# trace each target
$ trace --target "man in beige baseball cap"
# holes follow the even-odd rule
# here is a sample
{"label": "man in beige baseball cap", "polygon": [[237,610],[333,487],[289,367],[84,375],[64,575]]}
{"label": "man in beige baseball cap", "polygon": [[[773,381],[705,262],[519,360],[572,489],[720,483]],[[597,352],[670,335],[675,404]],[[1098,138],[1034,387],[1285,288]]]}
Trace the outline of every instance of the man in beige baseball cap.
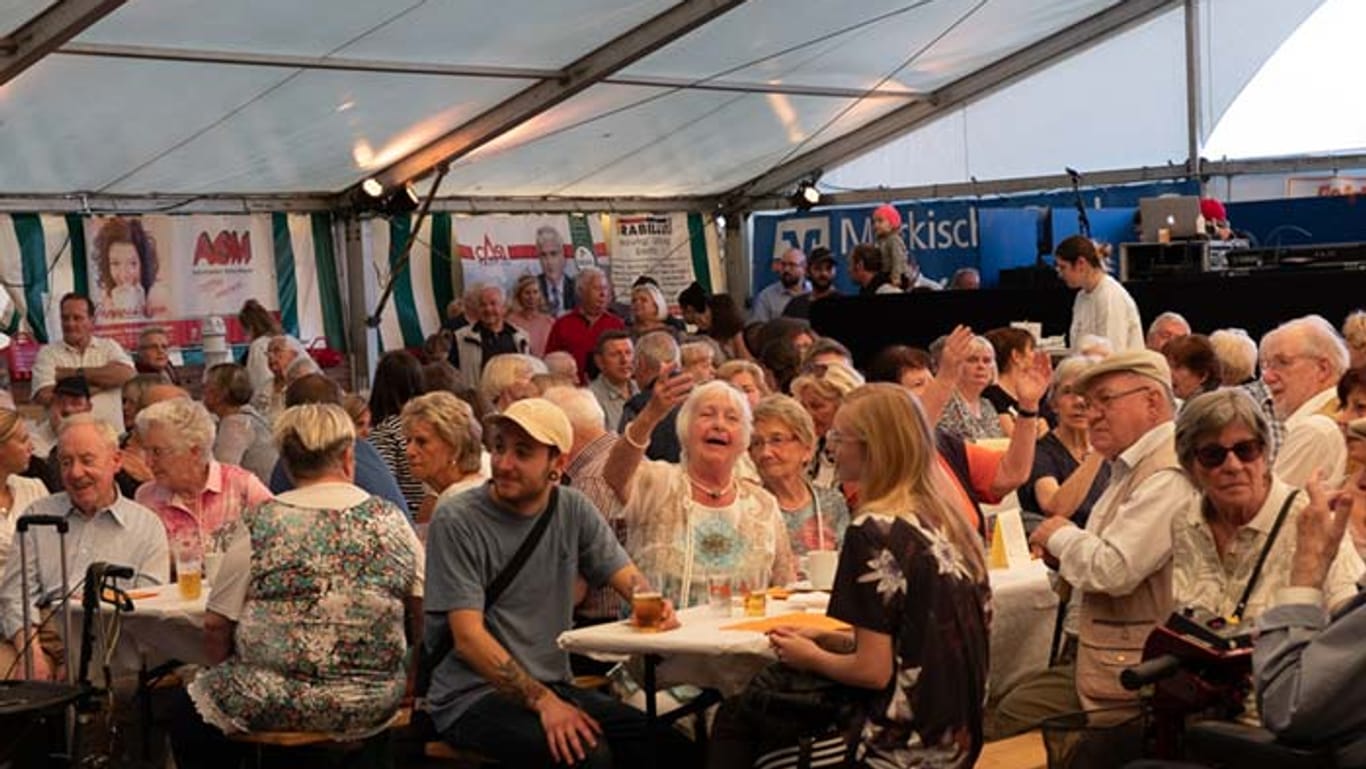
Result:
{"label": "man in beige baseball cap", "polygon": [[1073,387],[1086,398],[1090,440],[1095,450],[1111,463],[1110,483],[1096,502],[1084,531],[1063,516],[1047,518],[1030,537],[1031,548],[1057,558],[1059,575],[1072,587],[1073,595],[1067,617],[1065,649],[1075,649],[1075,663],[1057,665],[1017,686],[1003,698],[986,723],[987,739],[998,739],[1036,727],[1043,718],[1064,713],[1110,707],[1117,715],[1137,706],[1136,694],[1126,691],[1118,680],[1120,669],[1141,661],[1143,645],[1154,626],[1168,616],[1172,601],[1172,515],[1193,503],[1198,495],[1181,469],[1174,448],[1174,405],[1168,364],[1162,355],[1142,348],[1112,355],[1081,374]]}
{"label": "man in beige baseball cap", "polygon": [[[692,745],[668,727],[655,730],[642,713],[602,693],[573,687],[567,654],[555,640],[570,628],[573,608],[572,586],[579,576],[593,589],[609,586],[629,603],[634,590],[650,587],[598,512],[581,492],[559,484],[573,444],[573,430],[566,413],[547,399],[531,398],[517,401],[486,421],[492,481],[441,501],[428,529],[424,648],[435,664],[426,698],[436,728],[446,742],[486,754],[504,766],[536,768],[569,765],[647,766],[656,751],[662,769],[698,765]],[[664,601],[662,628],[679,626],[671,605]]]}

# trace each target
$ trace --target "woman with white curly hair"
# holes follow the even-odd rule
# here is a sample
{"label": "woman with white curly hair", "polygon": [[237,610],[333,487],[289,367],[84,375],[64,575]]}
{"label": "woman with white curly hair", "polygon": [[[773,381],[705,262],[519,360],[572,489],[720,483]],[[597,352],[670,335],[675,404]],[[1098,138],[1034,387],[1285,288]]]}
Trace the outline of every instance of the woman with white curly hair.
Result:
{"label": "woman with white curly hair", "polygon": [[[694,389],[687,373],[672,375],[672,366],[665,367],[644,410],[624,429],[607,462],[603,475],[623,504],[628,533],[628,550],[645,575],[662,583],[655,585],[680,608],[707,602],[707,577],[731,577],[751,584],[784,585],[795,579],[794,562],[784,522],[776,499],[757,482],[743,478],[736,468],[749,447],[753,426],[750,406],[743,393],[728,383],[716,380]],[[680,464],[642,460],[650,434],[675,404],[682,403],[677,422],[682,453]]]}
{"label": "woman with white curly hair", "polygon": [[212,418],[204,406],[184,396],[152,404],[137,414],[136,425],[153,474],[153,480],[143,484],[136,492],[135,500],[155,512],[162,520],[173,551],[201,555],[223,549],[222,536],[229,525],[237,521],[243,510],[271,498],[271,494],[255,474],[238,466],[218,462],[213,456],[215,429]]}

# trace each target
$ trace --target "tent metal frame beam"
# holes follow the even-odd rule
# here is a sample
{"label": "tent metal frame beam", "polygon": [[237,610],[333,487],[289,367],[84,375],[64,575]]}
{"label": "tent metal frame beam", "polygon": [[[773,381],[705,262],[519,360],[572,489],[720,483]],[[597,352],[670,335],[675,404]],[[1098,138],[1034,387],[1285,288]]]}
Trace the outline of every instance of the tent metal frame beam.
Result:
{"label": "tent metal frame beam", "polygon": [[[272,212],[338,212],[335,195],[324,192],[289,194],[190,195],[178,194],[118,195],[46,194],[0,194],[0,213],[120,213],[137,214],[178,213],[244,214]],[[644,213],[685,211],[717,212],[722,198],[704,196],[671,198],[517,198],[448,197],[435,199],[431,210],[459,214],[532,213]],[[1063,174],[1009,179],[849,191],[825,195],[822,207],[957,197],[983,197],[1068,187],[1071,179]],[[1266,174],[1325,173],[1366,169],[1366,153],[1330,156],[1296,156],[1234,160],[1202,160],[1201,175],[1206,178]],[[1184,164],[1084,172],[1084,185],[1102,186],[1188,178],[1193,176]],[[783,195],[754,198],[752,209],[762,211],[791,209],[791,202]]]}
{"label": "tent metal frame beam", "polygon": [[[1066,173],[981,182],[946,183],[896,188],[884,188],[824,194],[821,206],[862,205],[895,201],[971,197],[989,197],[1046,190],[1069,188],[1071,181]],[[1110,170],[1084,173],[1082,183],[1085,188],[1187,178],[1190,174],[1185,164]],[[751,210],[775,210],[790,209],[793,205],[784,195],[753,199]]]}
{"label": "tent metal frame beam", "polygon": [[60,0],[7,35],[0,39],[0,85],[8,83],[28,68],[124,4],[125,0]]}
{"label": "tent metal frame beam", "polygon": [[635,27],[571,63],[556,78],[542,80],[461,125],[378,173],[374,176],[388,189],[418,178],[437,166],[457,159],[618,72],[635,62],[742,4],[745,0],[686,0]]}
{"label": "tent metal frame beam", "polygon": [[841,162],[901,136],[932,120],[1060,61],[1180,4],[1184,0],[1125,0],[927,94],[924,98],[779,165],[722,196],[731,208],[744,207],[747,198],[770,196],[828,166]]}
{"label": "tent metal frame beam", "polygon": [[[562,73],[557,70],[458,64],[444,64],[330,57],[318,57],[208,50],[197,50],[152,46],[73,43],[58,48],[57,54],[92,57],[225,65],[286,68],[290,69],[497,79],[548,80],[561,77]],[[872,92],[852,87],[833,87],[786,83],[777,84],[726,80],[702,80],[674,77],[632,76],[617,75],[601,79],[604,84],[742,93],[795,95],[851,99],[863,98],[911,100],[921,96],[917,92],[883,88]]]}
{"label": "tent metal frame beam", "polygon": [[[1201,159],[1199,174],[1193,174],[1185,164],[1177,164],[1085,172],[1083,176],[1083,186],[1096,187],[1193,178],[1231,177],[1262,174],[1316,173],[1366,169],[1366,153],[1349,155],[1271,158],[1215,161]],[[979,182],[948,183],[895,188],[883,188],[842,192],[823,195],[821,209],[832,206],[863,205],[896,201],[972,197],[988,197],[1048,190],[1066,189],[1070,184],[1070,176],[1058,174]],[[792,204],[786,196],[777,195],[752,200],[752,211],[791,210]]]}

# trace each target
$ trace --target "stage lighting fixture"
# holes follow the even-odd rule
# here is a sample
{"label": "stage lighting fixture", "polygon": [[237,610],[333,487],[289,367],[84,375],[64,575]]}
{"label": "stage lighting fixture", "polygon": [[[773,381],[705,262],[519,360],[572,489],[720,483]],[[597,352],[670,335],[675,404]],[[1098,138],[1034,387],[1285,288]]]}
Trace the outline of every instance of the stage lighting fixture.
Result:
{"label": "stage lighting fixture", "polygon": [[799,183],[795,191],[790,198],[793,205],[800,210],[807,210],[820,204],[822,197],[814,182],[807,180]]}
{"label": "stage lighting fixture", "polygon": [[382,184],[376,179],[371,177],[365,179],[362,183],[361,187],[364,193],[370,197],[375,198],[379,198],[382,194],[384,190]]}
{"label": "stage lighting fixture", "polygon": [[403,215],[411,213],[417,209],[420,202],[420,198],[413,183],[406,183],[395,190],[384,200],[384,211],[391,215]]}

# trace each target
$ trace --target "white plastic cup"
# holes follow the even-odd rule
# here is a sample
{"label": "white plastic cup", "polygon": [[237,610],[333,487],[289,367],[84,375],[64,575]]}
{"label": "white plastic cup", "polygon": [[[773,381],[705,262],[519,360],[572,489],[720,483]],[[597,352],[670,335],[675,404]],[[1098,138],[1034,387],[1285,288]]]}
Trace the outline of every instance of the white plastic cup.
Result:
{"label": "white plastic cup", "polygon": [[838,551],[823,550],[821,551],[811,551],[807,554],[808,562],[808,573],[812,588],[818,590],[830,590],[833,586],[833,582],[838,562]]}

